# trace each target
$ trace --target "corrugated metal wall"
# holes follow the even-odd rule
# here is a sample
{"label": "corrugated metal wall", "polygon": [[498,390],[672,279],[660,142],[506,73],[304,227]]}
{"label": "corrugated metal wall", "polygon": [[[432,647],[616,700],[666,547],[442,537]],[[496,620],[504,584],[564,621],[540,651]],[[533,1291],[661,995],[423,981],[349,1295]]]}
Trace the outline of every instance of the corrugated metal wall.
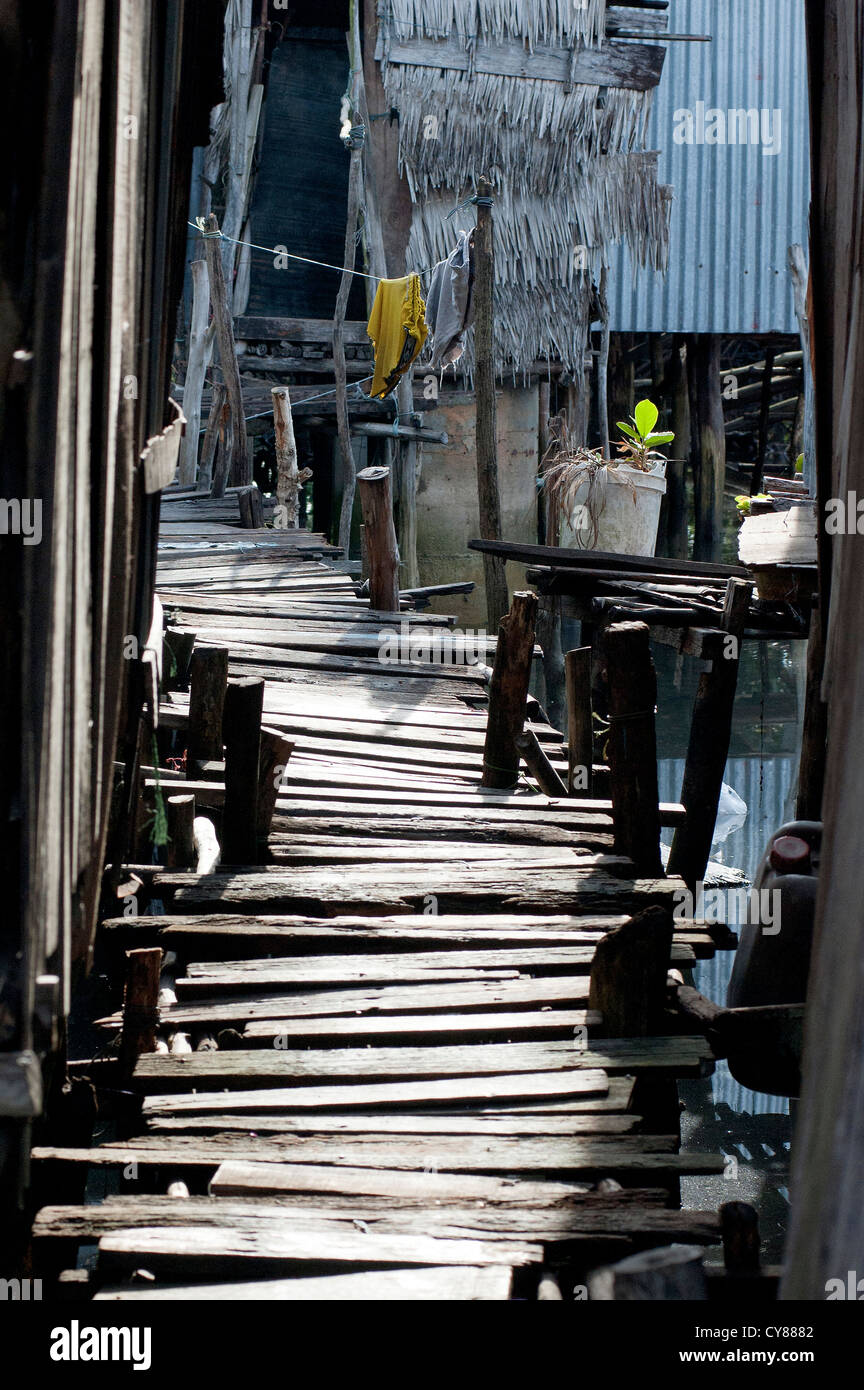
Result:
{"label": "corrugated metal wall", "polygon": [[[648,127],[646,147],[660,150],[660,180],[674,186],[669,267],[666,276],[649,271],[632,272],[626,247],[613,250],[610,269],[610,321],[613,331],[750,333],[797,332],[787,266],[787,246],[796,241],[806,245],[809,196],[809,155],[804,0],[670,0],[670,33],[711,34],[712,43],[671,43]],[[713,123],[700,122],[701,111],[753,109],[773,113],[765,130],[770,143],[779,110],[779,153],[769,154],[756,144],[698,143],[700,123],[707,136]],[[675,143],[676,113],[689,109],[694,115],[694,144]]]}

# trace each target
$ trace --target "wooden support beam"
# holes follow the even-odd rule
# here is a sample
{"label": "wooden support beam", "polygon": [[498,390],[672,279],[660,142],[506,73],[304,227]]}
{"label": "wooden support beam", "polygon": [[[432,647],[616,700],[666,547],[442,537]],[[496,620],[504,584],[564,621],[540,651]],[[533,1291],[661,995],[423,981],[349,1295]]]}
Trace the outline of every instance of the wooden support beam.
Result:
{"label": "wooden support beam", "polygon": [[589,1009],[601,1012],[602,1021],[597,1030],[597,1037],[641,1037],[662,1032],[667,984],[667,975],[673,936],[673,919],[668,909],[652,906],[609,933],[597,944],[591,969]]}
{"label": "wooden support beam", "polygon": [[214,469],[221,437],[225,426],[227,408],[227,392],[223,383],[216,383],[212,389],[210,410],[201,451],[197,488],[199,492],[210,493],[215,496],[223,496],[227,478],[227,461],[224,450],[215,474]]}
{"label": "wooden support beam", "polygon": [[210,291],[222,372],[230,408],[234,436],[232,480],[242,486],[250,484],[252,480],[251,460],[247,437],[241,385],[231,316],[220,250],[219,225],[216,217],[211,212],[205,225],[208,235],[205,242],[210,281]]}
{"label": "wooden support beam", "polygon": [[534,637],[538,600],[533,592],[516,592],[509,613],[500,621],[495,658],[489,692],[489,708],[483,758],[482,787],[503,788],[513,786],[518,780],[519,752],[514,741],[523,730],[534,645]]}
{"label": "wooden support beam", "polygon": [[228,678],[229,652],[227,648],[209,647],[195,647],[190,663],[190,691],[187,750],[189,761],[221,759],[223,746],[222,737],[223,714]]}
{"label": "wooden support beam", "polygon": [[252,864],[259,862],[257,835],[262,714],[265,682],[256,676],[229,680],[226,694],[223,736],[225,745],[225,800],[223,820],[223,857],[227,863]]}
{"label": "wooden support beam", "polygon": [[283,525],[288,528],[298,527],[299,521],[299,479],[298,460],[289,390],[285,387],[273,387],[272,392],[277,468],[276,497],[278,506],[284,509]]}
{"label": "wooden support beam", "polygon": [[560,797],[567,797],[567,787],[558,774],[540,744],[534,731],[529,729],[524,731],[516,737],[515,744],[529,771],[538,783],[541,790],[549,796]]}
{"label": "wooden support beam", "polygon": [[616,851],[631,858],[639,873],[654,875],[662,872],[659,845],[659,806],[655,723],[656,677],[650,651],[650,631],[645,623],[628,622],[609,625],[604,634],[604,649],[607,659],[610,727],[608,753]]}
{"label": "wooden support beam", "polygon": [[[476,407],[476,457],[480,534],[483,540],[501,540],[501,525],[497,454],[494,335],[494,262],[492,200],[492,186],[481,178],[478,188],[477,223],[475,235],[475,385]],[[484,568],[488,627],[493,632],[508,610],[508,594],[504,562],[497,556],[484,551]]]}
{"label": "wooden support beam", "polygon": [[393,514],[390,469],[385,467],[369,467],[357,474],[357,482],[363,515],[364,534],[369,566],[369,595],[372,608],[388,612],[398,612],[400,608],[399,573],[399,558]]}
{"label": "wooden support beam", "polygon": [[703,876],[708,862],[729,745],[741,647],[754,585],[738,579],[729,579],[723,613],[724,654],[714,659],[711,666],[700,678],[694,709],[680,799],[686,810],[685,822],[675,831],[667,872],[682,876],[692,891]]}
{"label": "wooden support beam", "polygon": [[155,1051],[156,1030],[158,1023],[158,1000],[163,950],[157,947],[132,950],[125,953],[127,962],[123,1012],[123,1024],[120,1051],[120,1065],[124,1076],[130,1079],[140,1054]]}
{"label": "wooden support beam", "polygon": [[592,797],[593,739],[593,718],[591,692],[591,647],[568,650],[564,658],[566,693],[568,748],[568,791],[570,795]]}

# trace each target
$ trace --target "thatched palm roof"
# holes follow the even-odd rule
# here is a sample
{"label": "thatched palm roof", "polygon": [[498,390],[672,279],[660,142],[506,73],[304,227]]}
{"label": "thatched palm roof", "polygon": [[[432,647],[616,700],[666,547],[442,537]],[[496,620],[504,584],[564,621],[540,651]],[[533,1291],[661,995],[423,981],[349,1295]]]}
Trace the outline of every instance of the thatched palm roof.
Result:
{"label": "thatched palm roof", "polygon": [[[542,61],[602,44],[605,0],[589,0],[584,9],[571,0],[383,0],[379,7],[379,53],[387,101],[400,112],[400,162],[415,203],[408,264],[426,266],[449,253],[457,221],[447,215],[474,189],[478,176],[487,176],[496,188],[496,327],[499,364],[517,372],[546,357],[558,358],[574,374],[581,373],[591,309],[592,284],[612,243],[626,239],[635,262],[663,269],[668,251],[669,190],[657,184],[656,155],[643,149],[644,126],[651,99],[651,88],[603,86],[475,70],[478,45],[484,43],[487,66],[509,66],[495,61],[496,50],[512,60],[515,44]],[[463,365],[471,371],[470,351]]]}

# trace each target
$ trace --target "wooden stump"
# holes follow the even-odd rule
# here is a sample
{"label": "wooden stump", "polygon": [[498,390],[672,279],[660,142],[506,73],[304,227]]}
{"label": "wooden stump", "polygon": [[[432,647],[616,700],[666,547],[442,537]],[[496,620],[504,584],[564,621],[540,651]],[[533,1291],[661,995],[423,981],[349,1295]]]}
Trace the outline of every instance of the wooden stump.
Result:
{"label": "wooden stump", "polygon": [[263,502],[260,491],[256,484],[245,487],[241,487],[238,492],[238,501],[241,524],[245,529],[263,529],[264,523]]}
{"label": "wooden stump", "polygon": [[489,703],[481,785],[490,788],[506,788],[514,785],[518,779],[519,757],[516,739],[523,729],[534,647],[534,638],[538,599],[533,592],[516,592],[509,613],[501,620],[489,693]]}
{"label": "wooden stump", "polygon": [[154,1051],[158,1018],[158,1001],[163,953],[161,948],[145,948],[126,952],[127,965],[123,1012],[123,1024],[120,1051],[121,1070],[126,1078],[131,1077],[138,1058],[142,1053]]}
{"label": "wooden stump", "polygon": [[166,813],[168,825],[168,851],[167,861],[170,867],[188,867],[195,863],[194,832],[195,808],[195,797],[192,793],[167,797],[166,802]]}
{"label": "wooden stump", "polygon": [[662,872],[659,844],[659,806],[655,725],[656,677],[650,652],[648,626],[640,622],[624,622],[608,626],[603,637],[607,662],[610,729],[608,744],[615,843],[616,852],[631,857],[638,873],[651,876]]}
{"label": "wooden stump", "polygon": [[369,467],[357,473],[357,483],[363,515],[364,530],[369,566],[370,604],[373,609],[398,613],[400,606],[398,569],[399,559],[393,515],[390,470],[385,467]]}
{"label": "wooden stump", "polygon": [[227,648],[199,647],[194,650],[190,663],[190,693],[187,748],[189,761],[218,760],[222,758],[222,733],[223,713],[227,686],[229,653]]}
{"label": "wooden stump", "polygon": [[262,711],[265,681],[256,677],[229,680],[225,703],[224,737],[225,749],[225,799],[223,821],[223,857],[226,862],[236,864],[253,864],[258,862],[257,823]]}
{"label": "wooden stump", "polygon": [[602,1021],[596,1031],[602,1037],[643,1037],[662,1031],[667,978],[673,934],[673,919],[668,909],[655,906],[648,908],[602,938],[596,948],[591,970],[588,1008],[602,1013]]}
{"label": "wooden stump", "polygon": [[259,843],[265,842],[269,833],[278,793],[279,780],[292,755],[295,744],[277,730],[262,728],[261,739],[257,812],[257,836]]}

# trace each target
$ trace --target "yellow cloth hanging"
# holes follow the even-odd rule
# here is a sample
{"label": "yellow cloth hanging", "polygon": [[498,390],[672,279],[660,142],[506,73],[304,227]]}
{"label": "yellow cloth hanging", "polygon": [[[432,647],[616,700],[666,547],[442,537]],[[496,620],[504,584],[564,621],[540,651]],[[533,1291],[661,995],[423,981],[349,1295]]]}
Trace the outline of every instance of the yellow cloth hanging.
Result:
{"label": "yellow cloth hanging", "polygon": [[374,344],[374,375],[369,394],[374,397],[383,398],[392,392],[400,378],[421,351],[428,333],[425,317],[425,303],[421,295],[419,275],[412,273],[405,277],[392,280],[384,279],[379,282],[366,332]]}

